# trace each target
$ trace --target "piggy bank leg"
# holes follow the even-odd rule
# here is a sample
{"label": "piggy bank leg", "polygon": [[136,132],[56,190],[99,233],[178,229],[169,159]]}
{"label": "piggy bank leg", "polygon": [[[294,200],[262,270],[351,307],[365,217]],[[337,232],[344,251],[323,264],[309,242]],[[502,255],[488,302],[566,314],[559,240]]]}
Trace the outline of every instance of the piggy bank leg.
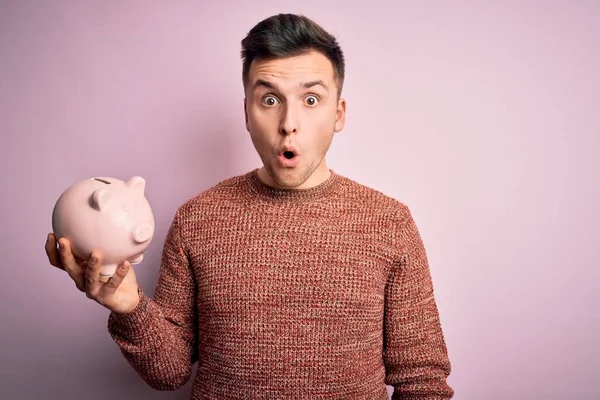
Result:
{"label": "piggy bank leg", "polygon": [[100,271],[100,278],[102,281],[107,280],[114,275],[118,266],[117,264],[105,264],[107,265],[102,265]]}
{"label": "piggy bank leg", "polygon": [[143,254],[139,254],[131,259],[129,261],[131,265],[139,264],[143,259]]}

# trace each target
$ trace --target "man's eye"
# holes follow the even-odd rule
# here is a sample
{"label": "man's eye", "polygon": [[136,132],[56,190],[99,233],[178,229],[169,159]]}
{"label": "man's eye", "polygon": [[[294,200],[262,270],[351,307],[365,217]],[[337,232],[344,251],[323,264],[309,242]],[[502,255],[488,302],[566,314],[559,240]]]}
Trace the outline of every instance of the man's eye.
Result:
{"label": "man's eye", "polygon": [[318,97],[313,95],[311,95],[307,97],[306,100],[307,105],[311,106],[315,106],[319,101]]}
{"label": "man's eye", "polygon": [[279,102],[277,98],[273,96],[267,96],[263,98],[263,104],[267,106],[273,106],[277,104]]}

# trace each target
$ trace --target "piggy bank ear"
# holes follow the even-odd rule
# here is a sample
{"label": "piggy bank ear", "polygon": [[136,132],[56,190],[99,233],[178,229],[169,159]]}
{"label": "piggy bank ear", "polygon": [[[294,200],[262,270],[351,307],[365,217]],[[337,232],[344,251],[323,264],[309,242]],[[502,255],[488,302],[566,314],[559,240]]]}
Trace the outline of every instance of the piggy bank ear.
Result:
{"label": "piggy bank ear", "polygon": [[93,193],[90,199],[91,204],[93,208],[101,212],[107,210],[108,204],[110,197],[110,192],[106,189],[96,189]]}
{"label": "piggy bank ear", "polygon": [[141,191],[139,192],[144,193],[145,187],[145,181],[142,177],[136,176],[131,178],[124,184],[128,187],[134,190]]}

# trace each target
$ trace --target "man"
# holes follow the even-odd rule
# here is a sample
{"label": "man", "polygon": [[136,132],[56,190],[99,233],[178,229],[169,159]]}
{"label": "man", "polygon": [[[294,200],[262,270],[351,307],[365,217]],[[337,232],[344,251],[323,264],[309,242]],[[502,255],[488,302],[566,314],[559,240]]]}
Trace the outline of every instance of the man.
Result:
{"label": "man", "polygon": [[337,40],[310,19],[290,14],[273,16],[257,24],[242,42],[244,101],[247,129],[263,164],[262,168],[225,180],[186,202],[177,210],[165,242],[155,297],[146,297],[136,280],[134,271],[126,261],[106,283],[99,280],[100,254],[93,253],[86,263],[73,259],[68,241],[61,238],[58,252],[54,236],[50,234],[46,246],[50,263],[66,270],[85,295],[111,310],[107,328],[129,362],[146,382],[158,390],[174,390],[188,381],[193,363],[198,362],[191,399],[387,399],[386,383],[395,387],[393,399],[449,399],[454,392],[445,381],[451,370],[441,327],[425,250],[410,211],[404,204],[329,170],[325,158],[335,133],[344,128],[346,104],[341,95],[344,78],[344,57]]}

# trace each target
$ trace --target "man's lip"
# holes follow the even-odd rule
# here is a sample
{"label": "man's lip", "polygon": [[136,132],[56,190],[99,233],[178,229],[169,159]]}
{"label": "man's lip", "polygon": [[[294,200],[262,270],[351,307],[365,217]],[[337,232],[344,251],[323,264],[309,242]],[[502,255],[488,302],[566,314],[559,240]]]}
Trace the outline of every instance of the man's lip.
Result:
{"label": "man's lip", "polygon": [[299,162],[299,158],[300,157],[296,156],[290,159],[288,159],[282,154],[278,155],[277,159],[280,166],[286,168],[292,167],[296,167]]}
{"label": "man's lip", "polygon": [[291,152],[296,156],[300,155],[299,154],[295,147],[291,146],[284,146],[279,153],[279,155],[283,155],[286,152]]}

